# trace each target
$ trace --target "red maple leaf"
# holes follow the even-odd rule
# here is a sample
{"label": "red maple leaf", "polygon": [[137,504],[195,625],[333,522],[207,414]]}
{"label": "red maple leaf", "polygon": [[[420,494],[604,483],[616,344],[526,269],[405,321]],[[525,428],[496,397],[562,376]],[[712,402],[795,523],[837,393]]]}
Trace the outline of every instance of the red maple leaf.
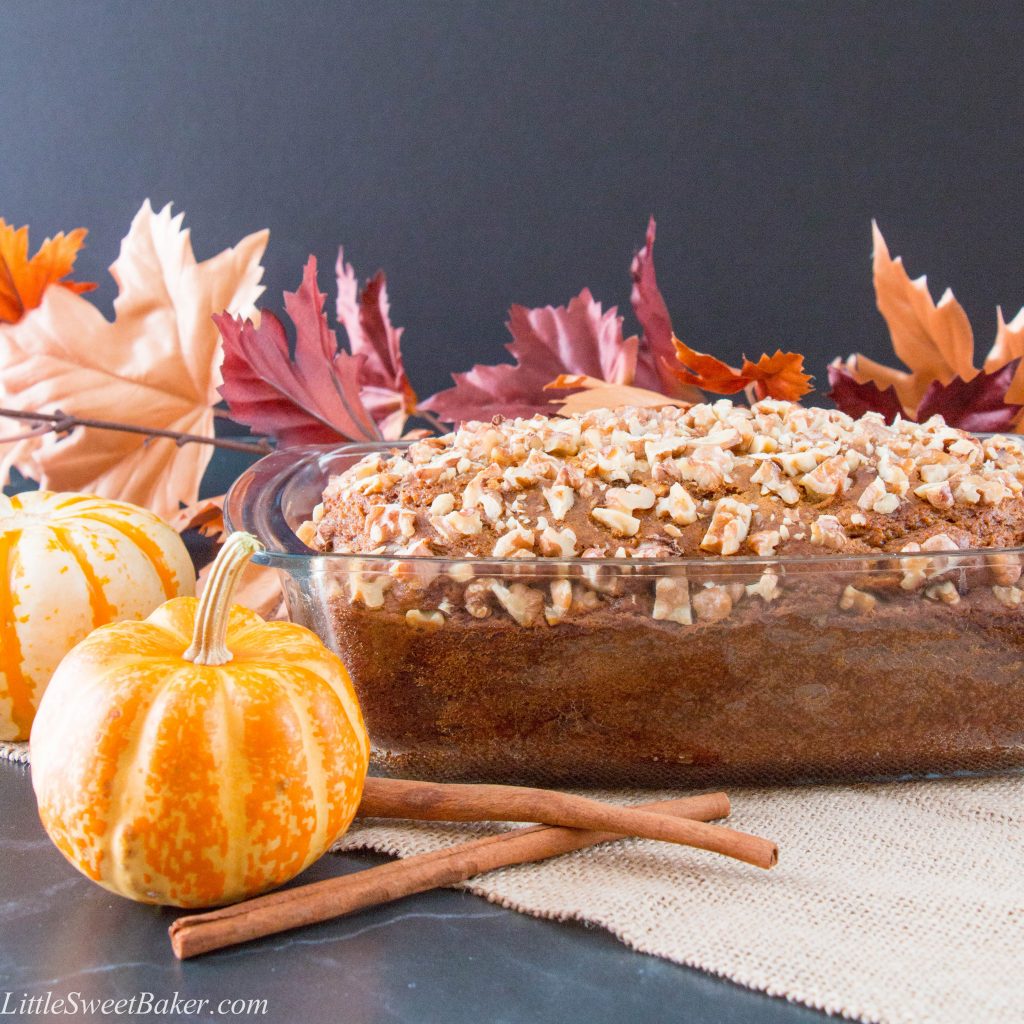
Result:
{"label": "red maple leaf", "polygon": [[881,414],[887,423],[892,423],[898,415],[903,415],[903,410],[897,393],[893,385],[881,390],[873,380],[858,381],[849,368],[837,358],[827,369],[831,389],[827,395],[839,409],[854,418],[858,418],[868,412],[876,412]]}
{"label": "red maple leaf", "polygon": [[336,306],[338,323],[345,329],[352,354],[364,359],[360,379],[363,404],[377,423],[384,437],[394,439],[402,437],[408,416],[416,413],[417,397],[405,373],[400,346],[403,329],[391,325],[385,274],[381,270],[369,280],[361,293],[352,266],[344,262],[343,250],[339,249],[336,267],[338,293]]}
{"label": "red maple leaf", "polygon": [[972,432],[991,432],[1012,431],[1024,406],[1005,402],[1020,361],[1018,357],[991,373],[981,370],[967,382],[958,376],[946,383],[936,380],[929,385],[916,411],[915,419],[921,423],[934,415],[941,415],[948,424]]}
{"label": "red maple leaf", "polygon": [[453,374],[454,386],[431,397],[420,406],[450,423],[466,419],[488,419],[495,415],[518,417],[550,412],[551,395],[545,393],[545,386],[563,374],[597,377],[612,383],[631,384],[636,370],[638,338],[622,339],[622,320],[615,307],[605,311],[586,288],[565,306],[530,309],[520,305],[511,306],[507,325],[514,341],[505,346],[516,361],[510,364],[486,365],[478,364],[466,373]]}
{"label": "red maple leaf", "polygon": [[283,445],[329,443],[345,438],[352,440],[379,439],[380,433],[360,394],[362,368],[366,357],[342,351],[323,311],[325,296],[317,286],[317,260],[311,256],[306,264],[301,285],[295,292],[284,294],[285,309],[295,328],[294,358],[290,357],[288,336],[282,322],[270,311],[261,311],[260,324],[223,314],[213,317],[224,341],[223,383],[218,391],[228,404],[232,417],[259,433],[273,436]]}

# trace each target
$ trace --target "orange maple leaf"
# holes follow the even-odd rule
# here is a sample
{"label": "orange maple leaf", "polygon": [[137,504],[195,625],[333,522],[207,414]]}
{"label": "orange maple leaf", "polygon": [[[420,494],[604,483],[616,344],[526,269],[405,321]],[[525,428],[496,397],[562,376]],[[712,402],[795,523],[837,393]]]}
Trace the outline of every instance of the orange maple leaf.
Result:
{"label": "orange maple leaf", "polygon": [[[212,314],[223,311],[249,316],[262,289],[260,260],[267,242],[267,231],[257,232],[209,260],[197,263],[188,233],[168,206],[156,214],[147,200],[136,215],[110,272],[119,286],[112,322],[86,299],[65,288],[48,288],[34,313],[13,324],[0,323],[0,405],[21,411],[63,412],[71,416],[116,420],[134,426],[213,436],[222,349]],[[12,420],[0,424],[0,440],[13,439],[0,449],[0,482],[5,482],[12,465],[47,489],[83,491],[141,504],[167,519],[197,499],[199,484],[212,453],[210,445],[178,445],[175,440],[78,427],[66,436],[34,435]]]}
{"label": "orange maple leaf", "polygon": [[694,350],[673,336],[673,344],[681,367],[673,370],[682,382],[715,394],[732,394],[752,385],[758,398],[771,397],[794,402],[811,390],[811,377],[803,372],[804,357],[800,354],[778,350],[772,355],[763,354],[756,363],[744,357],[741,368],[735,369],[713,356]]}
{"label": "orange maple leaf", "polygon": [[61,280],[71,272],[78,253],[87,235],[87,229],[81,228],[46,239],[33,257],[29,258],[29,238],[27,225],[16,229],[0,217],[0,323],[16,324],[26,312],[39,306],[46,288],[51,284],[59,284],[75,293],[88,292],[97,286],[93,283],[68,281]]}

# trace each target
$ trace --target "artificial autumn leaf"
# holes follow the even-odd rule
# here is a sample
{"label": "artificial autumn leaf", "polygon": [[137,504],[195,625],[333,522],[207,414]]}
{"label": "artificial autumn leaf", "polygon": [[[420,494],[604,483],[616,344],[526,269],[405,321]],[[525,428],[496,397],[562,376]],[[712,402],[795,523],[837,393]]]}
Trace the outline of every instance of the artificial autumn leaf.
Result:
{"label": "artificial autumn leaf", "polygon": [[190,530],[196,530],[201,536],[219,541],[224,538],[226,531],[223,515],[224,494],[211,498],[203,499],[182,508],[178,512],[168,523],[180,534]]}
{"label": "artificial autumn leaf", "polygon": [[[261,258],[269,236],[265,230],[248,236],[236,246],[200,263],[195,260],[188,231],[181,229],[182,215],[172,216],[170,206],[155,214],[147,199],[136,215],[110,272],[119,286],[113,322],[107,320],[92,303],[64,287],[47,288],[38,308],[15,324],[0,324],[0,405],[24,411],[65,413],[83,418],[110,418],[145,429],[156,428],[213,437],[221,342],[211,316],[222,309],[248,314],[261,290]],[[21,426],[6,421],[0,425],[0,437],[22,437],[0,450],[0,470],[5,481],[12,465],[47,489],[81,491],[138,503],[167,518],[197,499],[200,481],[213,451],[208,445],[178,445],[175,440],[78,427],[67,436],[24,436]]]}
{"label": "artificial autumn leaf", "polygon": [[796,401],[811,390],[811,379],[803,370],[803,355],[778,350],[772,355],[763,354],[755,364],[744,356],[741,368],[737,370],[715,357],[692,349],[677,338],[672,338],[677,360],[682,366],[674,371],[684,383],[716,394],[733,394],[753,384],[758,399],[770,397],[788,401]]}
{"label": "artificial autumn leaf", "polygon": [[887,423],[891,423],[904,412],[895,388],[890,386],[883,390],[871,380],[859,382],[850,367],[837,359],[828,366],[828,375],[831,388],[828,397],[834,401],[838,408],[852,417],[858,418],[868,412],[876,412],[881,414]]}
{"label": "artificial autumn leaf", "polygon": [[1006,395],[1007,401],[1015,403],[1024,403],[1024,330],[1024,309],[1020,310],[1016,316],[1008,324],[1004,319],[1001,307],[997,309],[997,332],[995,341],[984,363],[984,371],[991,373],[1013,360],[1018,360],[1018,367],[1013,381]]}
{"label": "artificial autumn leaf", "polygon": [[599,409],[629,406],[636,408],[659,408],[668,405],[687,407],[694,403],[671,397],[659,392],[627,385],[614,384],[589,376],[563,374],[546,385],[546,390],[563,390],[582,389],[562,400],[554,400],[553,404],[558,404],[557,415],[570,415]]}
{"label": "artificial autumn leaf", "polygon": [[564,374],[594,377],[611,383],[632,384],[636,372],[638,338],[622,339],[622,320],[614,306],[605,312],[587,288],[565,306],[531,309],[518,305],[511,306],[507,325],[514,341],[505,346],[515,359],[515,364],[477,365],[467,372],[453,375],[455,386],[433,396],[420,406],[449,422],[471,419],[485,420],[497,415],[524,417],[550,412],[550,397],[544,393],[547,383]]}
{"label": "artificial autumn leaf", "polygon": [[1019,418],[1024,405],[1007,403],[1007,395],[1019,365],[1020,359],[1014,359],[993,373],[982,371],[967,381],[957,377],[946,383],[935,380],[927,389],[914,417],[919,422],[924,422],[934,415],[941,415],[949,425],[973,432],[993,432],[1010,431]]}
{"label": "artificial autumn leaf", "polygon": [[213,317],[224,341],[223,384],[220,389],[234,419],[260,433],[276,437],[283,445],[333,443],[344,437],[350,440],[375,440],[381,436],[359,393],[365,355],[353,355],[340,349],[323,311],[326,295],[317,288],[317,260],[311,256],[304,269],[302,282],[295,292],[284,294],[285,309],[295,328],[294,359],[290,354],[288,338],[282,322],[272,313],[263,309],[258,326],[251,321],[225,314]]}
{"label": "artificial autumn leaf", "polygon": [[643,331],[644,344],[639,355],[635,381],[638,386],[697,402],[701,401],[701,395],[682,383],[676,371],[673,328],[671,318],[657,282],[654,263],[655,219],[650,217],[644,246],[635,254],[631,267],[632,286],[631,303]]}
{"label": "artificial autumn leaf", "polygon": [[408,416],[416,413],[417,399],[405,372],[400,347],[402,329],[391,325],[385,274],[381,271],[368,281],[360,295],[353,267],[344,262],[343,250],[339,249],[336,267],[338,291],[336,308],[338,321],[345,329],[352,354],[363,358],[360,380],[362,402],[378,425],[382,435],[389,439],[402,438]]}
{"label": "artificial autumn leaf", "polygon": [[911,281],[900,258],[892,258],[878,226],[873,222],[873,277],[878,307],[889,327],[893,349],[908,369],[894,369],[857,354],[842,362],[837,360],[829,370],[833,399],[841,410],[856,416],[873,409],[891,419],[894,394],[900,414],[917,422],[939,413],[951,424],[969,430],[1005,430],[1020,422],[1024,395],[1024,371],[1020,365],[1024,352],[1024,309],[1008,324],[998,309],[997,336],[980,372],[975,368],[973,331],[965,313],[948,288],[937,303],[932,300],[925,276]]}
{"label": "artificial autumn leaf", "polygon": [[62,280],[72,271],[78,253],[87,235],[87,229],[79,228],[66,234],[62,232],[44,241],[35,255],[29,258],[29,239],[27,226],[16,229],[0,218],[0,324],[13,324],[18,322],[26,312],[39,306],[49,284],[58,284],[78,294],[95,289],[95,283]]}
{"label": "artificial autumn leaf", "polygon": [[915,410],[932,381],[949,382],[956,376],[968,381],[977,372],[973,364],[974,344],[971,326],[965,313],[948,287],[936,305],[932,299],[925,276],[911,280],[904,267],[901,257],[892,258],[877,223],[872,222],[873,240],[873,275],[877,306],[889,328],[894,352],[910,372],[889,368],[860,356],[855,357],[854,372],[859,381],[871,380],[883,387],[893,386],[905,410]]}

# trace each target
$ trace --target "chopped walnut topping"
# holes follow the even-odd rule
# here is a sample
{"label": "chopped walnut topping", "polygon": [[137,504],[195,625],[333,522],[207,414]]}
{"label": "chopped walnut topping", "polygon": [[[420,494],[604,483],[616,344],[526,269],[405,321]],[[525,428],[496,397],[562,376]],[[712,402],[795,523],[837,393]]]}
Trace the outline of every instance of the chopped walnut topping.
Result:
{"label": "chopped walnut topping", "polygon": [[317,534],[317,528],[315,522],[307,520],[299,526],[296,531],[296,535],[301,542],[310,548],[314,547]]}
{"label": "chopped walnut topping", "polygon": [[659,517],[668,517],[675,523],[681,525],[689,525],[697,520],[697,508],[693,499],[685,488],[680,483],[672,483],[667,495],[658,500],[656,507],[656,512]]}
{"label": "chopped walnut topping", "polygon": [[655,620],[672,621],[686,626],[693,623],[688,580],[684,577],[661,577],[655,583],[655,598],[652,615]]}
{"label": "chopped walnut topping", "polygon": [[1013,609],[1019,608],[1024,598],[1024,591],[1012,586],[1005,586],[993,585],[992,591],[997,600],[1006,607]]}
{"label": "chopped walnut topping", "polygon": [[941,583],[935,584],[925,588],[924,595],[927,599],[950,605],[958,604],[960,600],[960,596],[956,587],[952,581],[947,580]]}
{"label": "chopped walnut topping", "polygon": [[759,557],[767,557],[775,554],[775,550],[781,541],[781,535],[779,530],[763,530],[751,534],[746,541],[748,545]]}
{"label": "chopped walnut topping", "polygon": [[835,550],[841,550],[846,546],[848,538],[843,527],[838,518],[832,515],[820,515],[811,525],[810,539],[812,544],[820,545]]}
{"label": "chopped walnut topping", "polygon": [[645,486],[632,484],[624,488],[617,487],[609,488],[605,495],[605,500],[610,507],[619,509],[631,515],[638,509],[644,510],[652,508],[655,503],[655,494],[651,489]]}
{"label": "chopped walnut topping", "polygon": [[822,496],[831,496],[843,493],[849,485],[848,467],[844,455],[836,455],[824,460],[812,471],[807,473],[800,478],[799,482],[808,492]]}
{"label": "chopped walnut topping", "polygon": [[691,599],[692,607],[698,618],[703,621],[717,621],[728,617],[734,606],[733,598],[724,586],[711,586],[699,590]]}
{"label": "chopped walnut topping", "polygon": [[386,574],[354,571],[349,574],[349,582],[351,599],[352,603],[359,602],[369,609],[378,609],[384,606],[385,599],[384,595],[393,580]]}
{"label": "chopped walnut topping", "polygon": [[480,533],[482,529],[482,524],[479,514],[472,512],[454,511],[443,515],[430,517],[429,523],[443,539],[449,542],[454,542],[459,540],[461,536],[470,536]]}
{"label": "chopped walnut topping", "polygon": [[514,522],[514,526],[509,531],[499,538],[495,544],[492,553],[493,557],[500,558],[512,557],[516,552],[532,552],[534,544],[534,531],[522,528],[520,524]]}
{"label": "chopped walnut topping", "polygon": [[484,618],[490,616],[492,610],[490,599],[492,594],[490,582],[483,580],[474,580],[465,588],[464,601],[466,611],[475,618]]}
{"label": "chopped walnut topping", "polygon": [[559,531],[550,526],[546,526],[540,534],[537,544],[540,554],[546,557],[565,558],[574,558],[576,547],[576,533],[570,528]]}
{"label": "chopped walnut topping", "polygon": [[840,597],[839,608],[845,611],[852,611],[863,614],[872,612],[878,603],[877,598],[869,592],[858,589],[848,584]]}
{"label": "chopped walnut topping", "polygon": [[760,484],[762,495],[775,494],[785,503],[791,505],[797,504],[800,499],[800,494],[795,484],[783,474],[775,463],[770,461],[763,461],[751,478],[751,483]]}
{"label": "chopped walnut topping", "polygon": [[947,480],[923,484],[914,489],[914,494],[926,501],[935,508],[951,508],[955,505],[953,493]]}
{"label": "chopped walnut topping", "polygon": [[439,611],[424,611],[417,609],[411,609],[405,613],[406,624],[412,628],[421,629],[431,631],[441,628],[445,623],[445,615]]}
{"label": "chopped walnut topping", "polygon": [[752,516],[751,509],[746,505],[731,497],[724,497],[717,502],[709,527],[700,545],[702,549],[724,555],[734,554],[739,551],[742,543],[746,537],[750,526]]}
{"label": "chopped walnut topping", "polygon": [[632,516],[620,510],[603,507],[596,507],[591,510],[591,516],[618,536],[630,537],[636,535],[640,527],[640,522]]}
{"label": "chopped walnut topping", "polygon": [[490,589],[506,612],[521,626],[532,626],[537,622],[543,612],[544,600],[540,591],[521,583],[513,583],[507,587],[497,581],[491,581]]}
{"label": "chopped walnut topping", "polygon": [[453,511],[457,505],[454,496],[449,493],[442,493],[437,496],[430,505],[429,510],[430,514],[436,516],[443,516]]}
{"label": "chopped walnut topping", "polygon": [[551,604],[545,607],[544,612],[545,618],[549,625],[557,625],[571,609],[573,598],[572,584],[567,580],[561,579],[552,582],[550,587],[551,595]]}
{"label": "chopped walnut topping", "polygon": [[765,603],[769,603],[777,598],[782,593],[779,584],[779,576],[775,573],[766,571],[762,574],[757,583],[749,584],[745,588],[747,595],[760,597]]}
{"label": "chopped walnut topping", "polygon": [[989,574],[996,584],[1008,587],[1018,582],[1022,573],[1022,568],[1018,556],[1004,553],[985,554],[985,561],[988,567]]}
{"label": "chopped walnut topping", "polygon": [[575,502],[575,492],[571,486],[556,483],[550,487],[543,489],[543,495],[551,511],[553,518],[557,521],[562,521]]}

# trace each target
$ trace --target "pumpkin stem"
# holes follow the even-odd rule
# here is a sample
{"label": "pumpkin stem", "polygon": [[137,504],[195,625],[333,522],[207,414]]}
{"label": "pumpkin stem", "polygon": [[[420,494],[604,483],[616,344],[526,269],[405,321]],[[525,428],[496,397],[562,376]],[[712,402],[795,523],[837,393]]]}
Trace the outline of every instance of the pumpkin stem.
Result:
{"label": "pumpkin stem", "polygon": [[197,610],[192,645],[183,653],[183,658],[198,665],[217,666],[231,662],[232,656],[226,645],[227,626],[232,605],[231,600],[239,579],[252,555],[265,547],[255,536],[243,531],[232,532],[225,541],[213,564]]}

